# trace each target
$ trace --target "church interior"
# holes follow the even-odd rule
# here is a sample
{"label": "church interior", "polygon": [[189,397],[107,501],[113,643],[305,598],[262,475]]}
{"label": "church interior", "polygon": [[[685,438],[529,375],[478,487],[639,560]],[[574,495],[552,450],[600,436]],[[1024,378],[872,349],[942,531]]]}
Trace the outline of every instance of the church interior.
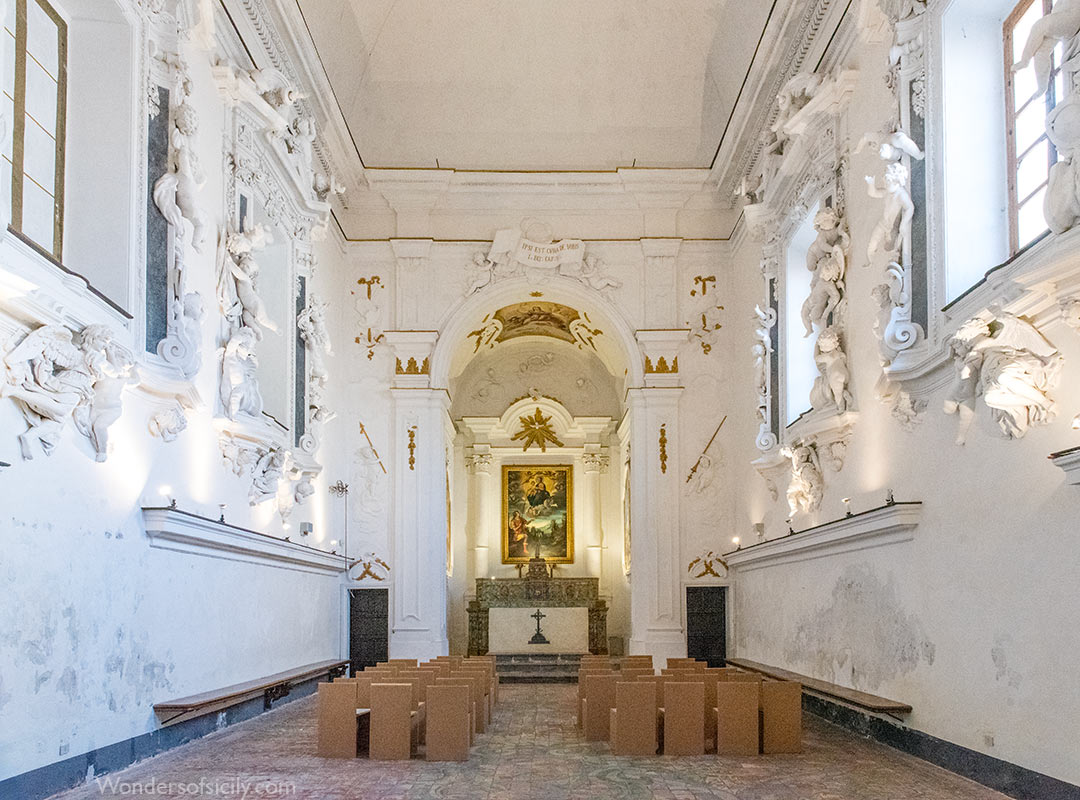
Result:
{"label": "church interior", "polygon": [[1076,527],[1080,488],[1080,0],[0,0],[0,534],[0,798],[184,797],[832,800],[1080,799],[1079,548],[1061,538]]}

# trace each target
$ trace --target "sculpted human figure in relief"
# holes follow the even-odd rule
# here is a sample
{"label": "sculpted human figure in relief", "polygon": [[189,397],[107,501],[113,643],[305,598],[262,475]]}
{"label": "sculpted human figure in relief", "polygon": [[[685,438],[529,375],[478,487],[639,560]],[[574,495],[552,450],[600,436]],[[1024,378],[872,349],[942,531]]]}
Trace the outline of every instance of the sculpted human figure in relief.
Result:
{"label": "sculpted human figure in relief", "polygon": [[222,378],[220,394],[223,408],[229,418],[235,420],[242,414],[257,416],[262,412],[263,403],[259,390],[256,375],[258,363],[254,351],[257,340],[255,333],[251,328],[242,327],[233,332],[224,349],[222,361]]}
{"label": "sculpted human figure in relief", "polygon": [[820,408],[832,403],[840,414],[846,412],[852,403],[852,396],[848,388],[850,376],[846,355],[842,348],[838,332],[831,326],[820,332],[815,348],[814,359],[820,373],[814,384],[811,394],[811,402],[814,408]]}
{"label": "sculpted human figure in relief", "polygon": [[1000,312],[989,322],[976,317],[960,327],[950,343],[956,376],[951,394],[945,402],[945,412],[959,416],[957,444],[963,444],[974,415],[977,398],[981,394],[1003,436],[1013,439],[1022,438],[1031,427],[1047,424],[1056,418],[1056,404],[1049,394],[1059,383],[1064,362],[1060,352],[1029,323],[1011,314]]}
{"label": "sculpted human figure in relief", "polygon": [[47,325],[30,332],[4,359],[6,368],[5,381],[0,390],[0,396],[11,398],[22,413],[29,429],[18,436],[22,457],[27,460],[33,459],[33,443],[38,442],[46,455],[50,455],[59,440],[64,422],[80,402],[88,400],[92,394],[93,378],[82,352],[74,343],[72,332],[63,325]]}
{"label": "sculpted human figure in relief", "polygon": [[257,291],[256,280],[259,273],[259,267],[253,253],[272,241],[272,234],[264,225],[247,224],[245,231],[229,233],[226,239],[222,265],[219,292],[222,296],[222,310],[231,325],[246,327],[253,331],[257,340],[262,339],[263,329],[277,332],[277,327],[266,313],[264,305]]}
{"label": "sculpted human figure in relief", "polygon": [[92,392],[83,398],[72,414],[77,429],[89,439],[95,451],[96,461],[103,462],[107,459],[108,428],[121,417],[122,409],[122,392],[125,386],[138,380],[133,357],[127,350],[115,342],[112,330],[107,325],[93,324],[86,327],[80,335],[80,346],[93,380]]}
{"label": "sculpted human figure in relief", "polygon": [[170,138],[169,170],[155,182],[153,193],[154,202],[168,222],[179,231],[183,230],[183,225],[185,218],[192,226],[192,247],[197,252],[201,252],[206,232],[206,221],[198,202],[198,193],[206,181],[193,145],[198,125],[198,117],[194,108],[185,99],[173,108],[174,123]]}
{"label": "sculpted human figure in relief", "polygon": [[819,460],[813,445],[803,444],[796,445],[782,449],[781,454],[791,462],[792,475],[787,492],[787,498],[791,516],[801,512],[809,513],[817,510],[820,506],[824,491],[824,480]]}

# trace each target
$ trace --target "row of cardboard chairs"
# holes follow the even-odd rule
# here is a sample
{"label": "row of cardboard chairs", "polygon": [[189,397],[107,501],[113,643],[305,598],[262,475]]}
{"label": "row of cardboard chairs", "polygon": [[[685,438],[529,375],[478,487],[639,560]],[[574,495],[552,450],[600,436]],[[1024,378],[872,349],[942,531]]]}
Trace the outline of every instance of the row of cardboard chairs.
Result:
{"label": "row of cardboard chairs", "polygon": [[690,659],[668,659],[666,668],[656,676],[651,656],[630,656],[617,672],[605,657],[583,657],[578,684],[578,723],[588,741],[609,741],[614,755],[702,755],[708,752],[723,755],[747,755],[801,752],[801,683],[764,679],[762,675],[731,668],[708,668],[706,663]]}
{"label": "row of cardboard chairs", "polygon": [[425,744],[425,758],[430,761],[466,761],[475,735],[485,732],[498,696],[498,680],[493,656],[468,658],[444,656],[424,663],[406,659],[393,659],[366,669],[354,676],[318,684],[318,756],[338,758],[353,758],[366,753],[372,760],[410,759],[418,750],[418,745]]}

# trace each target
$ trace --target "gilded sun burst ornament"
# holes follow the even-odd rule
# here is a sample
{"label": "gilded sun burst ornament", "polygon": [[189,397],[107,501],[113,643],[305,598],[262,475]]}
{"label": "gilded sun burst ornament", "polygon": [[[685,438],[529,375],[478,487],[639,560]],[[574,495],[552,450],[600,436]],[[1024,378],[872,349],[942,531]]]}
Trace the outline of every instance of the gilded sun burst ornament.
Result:
{"label": "gilded sun burst ornament", "polygon": [[541,410],[538,406],[533,415],[519,417],[522,428],[512,437],[512,441],[524,440],[523,451],[527,451],[532,445],[539,445],[542,452],[546,452],[546,447],[549,442],[558,447],[562,447],[563,443],[559,440],[551,426],[551,417],[543,415]]}

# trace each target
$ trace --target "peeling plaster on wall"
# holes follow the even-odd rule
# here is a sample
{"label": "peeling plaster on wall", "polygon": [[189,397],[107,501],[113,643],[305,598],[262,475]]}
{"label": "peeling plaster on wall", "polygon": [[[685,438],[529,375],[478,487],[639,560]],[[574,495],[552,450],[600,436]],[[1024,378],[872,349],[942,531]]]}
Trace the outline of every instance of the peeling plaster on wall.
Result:
{"label": "peeling plaster on wall", "polygon": [[1013,646],[1012,636],[1007,635],[999,635],[995,638],[994,645],[989,652],[995,667],[995,679],[999,682],[1005,678],[1009,687],[1015,689],[1019,688],[1022,682],[1022,675],[1016,670],[1009,668],[1008,663],[1007,649]]}
{"label": "peeling plaster on wall", "polygon": [[[907,612],[898,600],[893,577],[884,582],[864,563],[845,568],[834,586],[830,605],[803,616],[796,625],[793,639],[787,644],[785,656],[789,663],[811,664],[811,674],[860,689],[874,691],[884,683],[914,671],[922,661],[932,666],[935,655],[935,645],[927,639],[916,615]],[[876,642],[876,648],[866,648],[865,642]]]}

